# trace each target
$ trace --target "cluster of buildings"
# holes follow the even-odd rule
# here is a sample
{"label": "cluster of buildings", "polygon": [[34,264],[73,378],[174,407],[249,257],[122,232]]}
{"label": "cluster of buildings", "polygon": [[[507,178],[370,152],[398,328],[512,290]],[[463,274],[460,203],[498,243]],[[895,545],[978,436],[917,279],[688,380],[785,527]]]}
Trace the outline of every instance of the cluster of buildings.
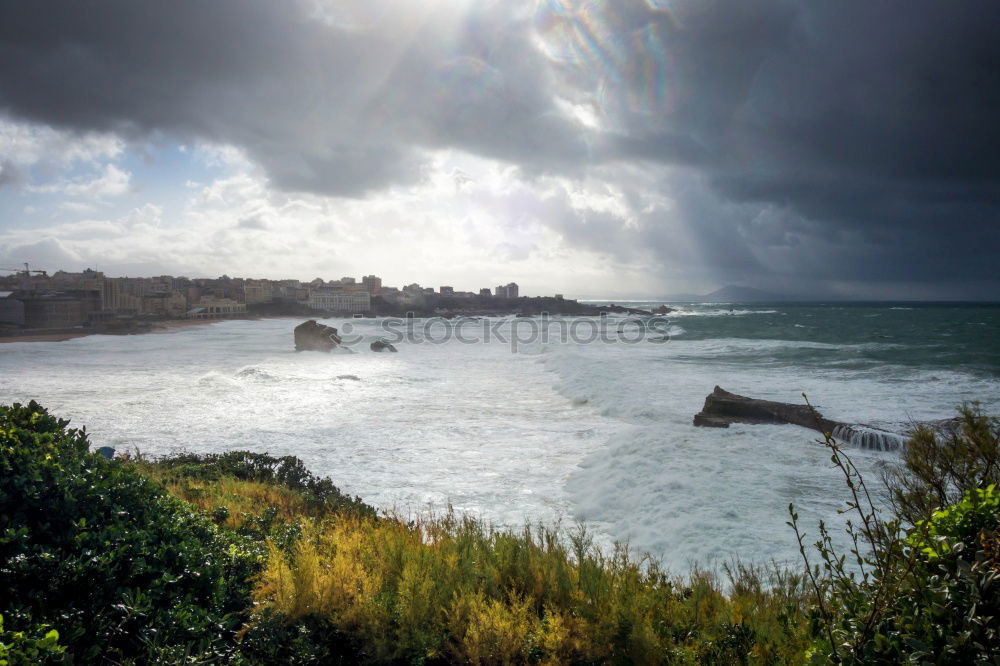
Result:
{"label": "cluster of buildings", "polygon": [[450,286],[442,286],[437,290],[414,283],[400,288],[383,286],[381,278],[370,274],[357,281],[353,276],[329,281],[318,278],[310,282],[222,277],[209,279],[163,276],[144,278],[113,278],[89,269],[78,273],[31,271],[26,264],[24,269],[0,278],[0,328],[55,329],[102,325],[110,327],[141,320],[227,318],[245,316],[249,313],[296,313],[312,310],[341,315],[362,315],[372,312],[374,304],[420,308],[465,300],[481,300],[485,297],[509,299],[518,297],[518,286],[514,283],[496,287],[495,294],[487,288],[477,293],[456,290]]}
{"label": "cluster of buildings", "polygon": [[498,298],[515,299],[519,297],[519,286],[515,283],[511,282],[506,285],[496,286],[494,296]]}
{"label": "cluster of buildings", "polygon": [[352,277],[345,277],[335,281],[323,281],[320,277],[307,284],[308,296],[302,301],[312,309],[355,314],[363,314],[371,311],[373,299],[379,299],[388,305],[421,308],[438,304],[443,300],[450,302],[471,301],[481,297],[518,298],[518,285],[513,283],[497,288],[495,294],[488,288],[475,292],[457,290],[451,286],[440,286],[438,290],[415,283],[409,284],[400,288],[383,286],[381,277],[368,274],[359,281]]}

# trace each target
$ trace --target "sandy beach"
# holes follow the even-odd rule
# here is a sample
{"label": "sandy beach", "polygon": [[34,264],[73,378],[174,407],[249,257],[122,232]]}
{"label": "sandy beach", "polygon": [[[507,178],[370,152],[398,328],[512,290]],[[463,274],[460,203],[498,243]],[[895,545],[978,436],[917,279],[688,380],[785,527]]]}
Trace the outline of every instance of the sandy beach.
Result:
{"label": "sandy beach", "polygon": [[120,332],[103,329],[83,329],[66,331],[66,330],[49,333],[33,333],[21,335],[0,336],[0,343],[33,342],[60,342],[82,337],[94,335],[134,335],[154,333],[159,334],[166,333],[195,326],[212,324],[225,320],[221,319],[186,319],[182,320],[169,320],[154,322],[150,327]]}
{"label": "sandy beach", "polygon": [[92,332],[81,332],[79,333],[63,333],[4,336],[0,337],[0,343],[31,342],[59,342],[95,334]]}

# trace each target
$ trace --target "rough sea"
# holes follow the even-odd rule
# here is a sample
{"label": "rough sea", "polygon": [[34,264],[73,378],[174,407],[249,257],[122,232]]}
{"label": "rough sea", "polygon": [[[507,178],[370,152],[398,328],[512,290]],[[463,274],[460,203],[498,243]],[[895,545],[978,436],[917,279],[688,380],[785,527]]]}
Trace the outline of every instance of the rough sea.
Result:
{"label": "rough sea", "polygon": [[[811,539],[820,518],[837,526],[846,491],[816,433],[796,426],[737,425],[724,430],[696,428],[691,420],[715,385],[743,395],[799,403],[803,392],[828,418],[904,431],[912,422],[950,417],[961,402],[979,399],[991,414],[1000,412],[1000,306],[836,303],[799,305],[681,304],[648,334],[624,317],[548,321],[548,340],[541,339],[541,321],[509,317],[468,322],[459,330],[414,319],[410,329],[375,319],[323,320],[359,339],[347,353],[294,352],[292,330],[301,319],[230,321],[138,336],[91,336],[68,341],[0,344],[0,404],[33,399],[89,431],[94,444],[151,455],[243,449],[302,457],[310,469],[384,510],[405,514],[456,509],[511,528],[538,521],[570,528],[583,521],[605,546],[617,540],[654,555],[679,574],[694,565],[715,567],[734,557],[757,562],[797,563],[795,538],[786,524],[788,503],[794,502]],[[849,453],[872,484],[899,453],[851,448]],[[373,353],[367,345],[378,336],[393,340],[399,353]]]}

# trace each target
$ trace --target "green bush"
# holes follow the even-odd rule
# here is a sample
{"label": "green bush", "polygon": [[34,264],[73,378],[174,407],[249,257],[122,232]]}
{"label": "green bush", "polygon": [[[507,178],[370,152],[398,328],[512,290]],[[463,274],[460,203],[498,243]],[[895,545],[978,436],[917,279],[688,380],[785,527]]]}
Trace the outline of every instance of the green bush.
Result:
{"label": "green bush", "polygon": [[912,529],[907,538],[907,546],[920,553],[914,572],[912,588],[900,597],[892,628],[907,633],[906,642],[912,649],[908,655],[912,660],[927,659],[958,664],[995,663],[1000,651],[1000,627],[997,622],[1000,617],[1000,493],[993,484],[985,488],[968,490],[960,502],[935,513],[929,521]]}
{"label": "green bush", "polygon": [[918,430],[903,457],[903,465],[889,477],[893,506],[899,513],[884,520],[857,469],[832,438],[824,437],[835,465],[843,473],[850,494],[845,513],[854,514],[847,527],[853,546],[848,557],[836,550],[825,526],[820,523],[820,539],[815,543],[822,565],[811,567],[794,511],[791,506],[792,521],[815,593],[810,625],[815,641],[807,656],[816,663],[870,664],[923,663],[948,664],[998,664],[1000,652],[1000,592],[1000,493],[992,482],[998,472],[991,461],[997,461],[996,421],[983,416],[977,407],[963,407],[960,427],[942,440],[929,430]]}
{"label": "green bush", "polygon": [[59,636],[58,631],[42,626],[36,627],[34,631],[26,632],[22,631],[16,632],[4,630],[2,614],[0,617],[0,666],[8,666],[35,665],[51,663],[58,663],[62,658],[65,648],[59,644]]}
{"label": "green bush", "polygon": [[940,431],[924,426],[915,429],[902,452],[901,464],[887,475],[891,501],[897,514],[910,525],[926,520],[937,510],[959,501],[969,491],[1000,483],[1000,426],[996,419],[986,416],[978,402],[961,406],[952,427]]}
{"label": "green bush", "polygon": [[[829,601],[837,612],[832,634],[842,647],[837,660],[843,663],[868,664],[880,663],[995,664],[1000,651],[1000,631],[996,620],[1000,615],[1000,541],[1000,494],[994,486],[968,492],[960,502],[935,514],[931,519],[910,529],[901,543],[902,551],[891,567],[874,575],[869,582],[835,581]],[[824,653],[830,649],[828,642],[819,646]]]}
{"label": "green bush", "polygon": [[86,431],[68,428],[68,422],[52,416],[34,401],[27,405],[0,406],[0,588],[4,594],[0,608],[12,629],[24,630],[44,623],[57,627],[68,658],[80,664],[106,661],[146,663],[192,657],[230,661],[238,659],[233,634],[245,621],[250,589],[248,579],[258,571],[261,562],[238,537],[221,531],[209,520],[120,462],[89,453]]}

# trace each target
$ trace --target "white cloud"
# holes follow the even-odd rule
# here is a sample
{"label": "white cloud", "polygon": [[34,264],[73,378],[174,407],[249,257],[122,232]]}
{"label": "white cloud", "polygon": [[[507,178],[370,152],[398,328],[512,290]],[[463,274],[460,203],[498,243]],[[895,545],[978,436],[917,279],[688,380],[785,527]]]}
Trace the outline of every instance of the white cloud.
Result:
{"label": "white cloud", "polygon": [[[91,204],[73,201],[66,201],[60,203],[58,207],[60,210],[72,214],[86,214],[94,212],[95,207]],[[33,209],[31,212],[35,212]]]}
{"label": "white cloud", "polygon": [[131,228],[139,226],[152,227],[156,227],[160,225],[163,215],[163,211],[162,207],[151,203],[148,203],[140,207],[133,209],[126,215],[118,220],[125,226]]}
{"label": "white cloud", "polygon": [[388,284],[400,285],[414,281],[433,286],[447,284],[470,291],[514,279],[525,293],[579,292],[623,294],[645,280],[642,266],[625,267],[598,248],[574,248],[550,222],[554,215],[569,220],[622,207],[620,193],[552,178],[532,179],[510,165],[445,150],[427,156],[430,166],[422,183],[392,188],[379,197],[363,200],[284,192],[271,188],[263,175],[233,172],[189,192],[185,207],[165,221],[163,208],[149,203],[108,221],[89,219],[43,228],[0,231],[0,244],[11,248],[9,261],[24,261],[18,253],[40,237],[59,242],[63,252],[31,260],[53,259],[41,267],[73,269],[97,265],[110,274],[163,271],[194,276],[227,274],[276,278],[380,274]]}
{"label": "white cloud", "polygon": [[100,174],[90,179],[61,180],[43,185],[31,185],[26,188],[30,193],[59,194],[71,197],[79,197],[96,200],[104,199],[125,194],[130,190],[131,173],[120,169],[113,164],[106,164]]}
{"label": "white cloud", "polygon": [[30,166],[38,164],[48,164],[65,167],[78,163],[89,163],[94,164],[119,157],[125,149],[125,141],[116,134],[92,132],[81,133],[59,130],[41,124],[21,122],[0,116],[0,156],[20,166]]}
{"label": "white cloud", "polygon": [[129,191],[131,179],[131,174],[118,168],[112,164],[107,164],[100,176],[89,181],[71,184],[66,187],[65,193],[71,196],[99,199],[107,197],[123,195]]}

